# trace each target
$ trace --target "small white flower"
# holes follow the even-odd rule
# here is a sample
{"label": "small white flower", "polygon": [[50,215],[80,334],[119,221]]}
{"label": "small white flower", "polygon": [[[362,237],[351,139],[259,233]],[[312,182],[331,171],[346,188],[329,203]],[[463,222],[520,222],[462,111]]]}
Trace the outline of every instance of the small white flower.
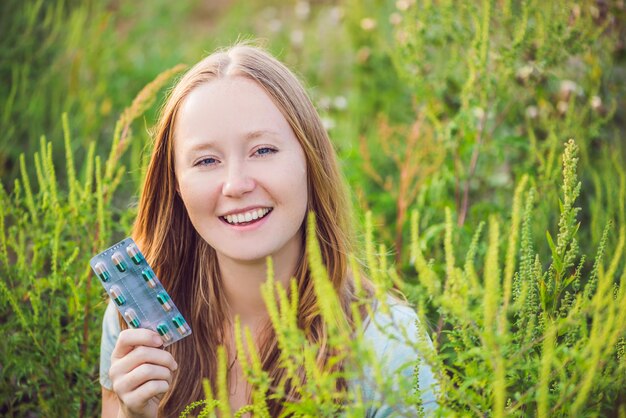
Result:
{"label": "small white flower", "polygon": [[331,118],[326,117],[322,117],[322,123],[326,131],[329,131],[335,127],[335,121]]}
{"label": "small white flower", "polygon": [[560,89],[562,92],[567,93],[576,92],[578,89],[578,85],[574,82],[570,80],[562,80],[560,85]]}
{"label": "small white flower", "polygon": [[346,109],[348,103],[346,98],[343,96],[336,96],[333,102],[334,107],[339,110],[343,110]]}
{"label": "small white flower", "polygon": [[395,12],[390,15],[390,23],[395,26],[396,26],[402,22],[402,17],[400,13]]}
{"label": "small white flower", "polygon": [[531,119],[532,119],[536,118],[539,114],[538,108],[535,106],[531,106],[527,107],[525,112],[527,117]]}
{"label": "small white flower", "polygon": [[290,36],[290,40],[293,46],[300,46],[303,44],[304,40],[304,34],[302,30],[296,29],[291,32]]}
{"label": "small white flower", "polygon": [[599,96],[595,95],[594,95],[591,100],[591,107],[595,110],[597,110],[601,108],[603,103],[602,104],[602,100]]}
{"label": "small white flower", "polygon": [[298,1],[296,4],[295,9],[295,13],[297,18],[301,20],[305,20],[309,17],[310,13],[310,6],[308,2],[306,1]]}
{"label": "small white flower", "polygon": [[519,80],[526,81],[529,79],[532,74],[534,70],[532,66],[528,65],[527,65],[518,69],[516,73],[516,76]]}
{"label": "small white flower", "polygon": [[370,31],[374,29],[377,25],[376,20],[372,19],[374,18],[366,18],[362,19],[360,25],[362,29],[366,31]]}
{"label": "small white flower", "polygon": [[396,8],[401,11],[405,11],[410,7],[411,3],[407,0],[400,0],[396,1]]}
{"label": "small white flower", "polygon": [[273,19],[269,21],[268,26],[269,30],[274,33],[275,33],[279,32],[282,28],[282,22],[278,19]]}
{"label": "small white flower", "polygon": [[560,100],[564,101],[568,101],[574,97],[572,96],[583,96],[583,91],[581,87],[573,81],[569,80],[561,80],[560,87],[558,95]]}

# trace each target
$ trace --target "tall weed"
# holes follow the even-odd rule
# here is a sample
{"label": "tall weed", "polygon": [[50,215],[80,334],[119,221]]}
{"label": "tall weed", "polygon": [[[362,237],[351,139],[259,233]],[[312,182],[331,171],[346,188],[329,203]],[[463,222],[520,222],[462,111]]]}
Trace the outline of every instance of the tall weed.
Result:
{"label": "tall weed", "polygon": [[134,209],[117,209],[113,203],[116,191],[127,171],[119,162],[131,139],[130,123],[142,114],[166,81],[182,67],[176,67],[160,75],[143,89],[120,119],[109,157],[105,162],[95,152],[96,145],[92,143],[78,171],[75,166],[76,159],[72,150],[68,114],[62,114],[66,159],[65,174],[68,186],[60,187],[56,171],[64,168],[54,164],[52,144],[42,136],[39,149],[32,158],[36,174],[36,182],[32,184],[25,155],[20,156],[21,178],[15,180],[11,194],[7,193],[3,184],[0,188],[0,316],[0,329],[4,338],[0,339],[0,365],[4,377],[0,383],[0,413],[7,416],[26,416],[31,413],[47,416],[96,416],[99,410],[98,369],[100,326],[105,303],[101,286],[92,284],[92,275],[88,260],[116,238],[126,235],[131,225]]}
{"label": "tall weed", "polygon": [[[131,73],[145,84],[156,71],[186,55],[234,40],[233,30],[275,38],[270,47],[306,75],[314,98],[334,139],[362,211],[363,253],[351,257],[353,272],[365,271],[375,284],[375,295],[384,310],[387,292],[398,287],[417,310],[424,328],[403,336],[416,351],[414,368],[429,364],[439,378],[441,415],[625,416],[626,272],[624,267],[626,179],[619,127],[623,112],[619,74],[623,66],[623,6],[601,2],[489,1],[347,1],[338,5],[298,3],[295,8],[249,2],[226,15],[220,37],[181,42],[154,32],[155,20],[175,15],[160,26],[200,32],[208,23],[199,12],[185,26],[175,19],[197,9],[182,2],[168,14],[161,13],[169,2],[155,2],[144,21],[129,25],[130,5],[116,11],[91,2],[20,2],[9,0],[0,19],[7,34],[0,67],[6,82],[0,89],[3,102],[0,201],[0,364],[0,414],[8,416],[96,416],[99,411],[98,357],[101,316],[105,305],[101,288],[92,284],[88,258],[128,232],[136,211],[127,197],[141,180],[146,134],[140,131],[133,137],[132,123],[147,109],[165,80],[180,68],[166,73],[143,91],[115,125],[115,113],[131,100],[125,74]],[[330,343],[342,348],[340,359],[352,365],[343,376],[319,369],[313,360],[317,347],[307,344],[295,321],[296,293],[274,284],[270,268],[264,295],[282,351],[282,362],[291,376],[301,366],[309,378],[286,408],[296,416],[333,416],[340,401],[347,416],[363,416],[367,406],[358,392],[335,393],[336,379],[371,376],[389,404],[411,403],[420,412],[419,381],[413,375],[396,385],[387,379],[367,345],[359,338],[347,338],[344,324],[335,322],[337,306],[312,241],[308,249],[323,314],[333,332]],[[269,384],[248,332],[241,330],[236,343],[246,378],[252,385],[252,404],[239,411],[231,411],[227,402],[225,352],[215,394],[204,381],[206,399],[180,413],[267,416],[266,396]],[[140,41],[148,33],[162,41],[141,52]],[[10,146],[19,139],[29,144],[25,154]],[[424,331],[434,340],[434,350],[424,343]],[[137,70],[132,60],[152,63]],[[354,63],[354,76],[340,70]],[[125,51],[106,48],[117,42]],[[248,18],[258,11],[259,21]]]}

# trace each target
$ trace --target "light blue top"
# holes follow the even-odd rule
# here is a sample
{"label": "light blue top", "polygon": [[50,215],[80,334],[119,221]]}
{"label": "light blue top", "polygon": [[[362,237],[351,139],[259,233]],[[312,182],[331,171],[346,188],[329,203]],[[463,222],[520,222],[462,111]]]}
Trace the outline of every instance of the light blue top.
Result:
{"label": "light blue top", "polygon": [[[366,367],[361,376],[353,387],[361,387],[361,395],[365,404],[369,405],[366,416],[370,418],[380,418],[394,416],[416,417],[417,413],[415,406],[410,404],[410,399],[385,399],[385,394],[410,394],[411,390],[398,391],[393,389],[398,387],[411,388],[415,385],[414,372],[419,359],[418,381],[421,392],[422,407],[425,416],[433,416],[437,407],[436,394],[439,389],[431,369],[417,349],[415,343],[418,339],[417,326],[421,326],[415,312],[409,307],[394,301],[390,298],[388,302],[389,313],[384,313],[378,308],[373,318],[364,321],[364,342],[370,347],[379,367]],[[108,376],[111,360],[111,355],[120,332],[117,311],[114,304],[110,301],[104,314],[100,358],[100,384],[111,391],[113,386]],[[424,331],[422,338],[427,347],[431,347],[432,343]],[[381,390],[376,382],[386,382],[391,386]],[[379,381],[376,376],[382,377]]]}

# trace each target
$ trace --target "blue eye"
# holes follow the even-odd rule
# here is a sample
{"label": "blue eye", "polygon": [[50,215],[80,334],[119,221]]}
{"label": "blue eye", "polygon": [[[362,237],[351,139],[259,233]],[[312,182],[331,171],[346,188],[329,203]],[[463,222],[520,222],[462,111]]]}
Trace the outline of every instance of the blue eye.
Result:
{"label": "blue eye", "polygon": [[205,166],[217,164],[218,160],[212,157],[208,157],[198,161],[195,165],[198,166]]}
{"label": "blue eye", "polygon": [[255,151],[255,154],[261,156],[276,153],[277,151],[278,150],[268,147],[261,147]]}

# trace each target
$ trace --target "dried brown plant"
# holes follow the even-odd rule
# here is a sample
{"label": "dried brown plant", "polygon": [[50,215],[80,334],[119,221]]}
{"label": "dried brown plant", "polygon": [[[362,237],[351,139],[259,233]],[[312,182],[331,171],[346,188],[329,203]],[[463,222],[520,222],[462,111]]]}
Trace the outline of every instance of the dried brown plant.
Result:
{"label": "dried brown plant", "polygon": [[[359,147],[363,161],[363,170],[372,181],[393,197],[396,207],[394,244],[397,252],[396,259],[400,261],[403,244],[403,227],[406,220],[409,207],[414,203],[420,190],[427,178],[442,166],[445,156],[445,150],[443,146],[435,137],[434,131],[424,120],[424,114],[419,114],[411,125],[392,125],[385,116],[381,116],[378,121],[376,141],[368,141],[364,135],[359,138]],[[386,159],[393,160],[394,169],[390,172],[384,173],[380,166],[381,158],[372,159],[372,152],[382,155]]]}

